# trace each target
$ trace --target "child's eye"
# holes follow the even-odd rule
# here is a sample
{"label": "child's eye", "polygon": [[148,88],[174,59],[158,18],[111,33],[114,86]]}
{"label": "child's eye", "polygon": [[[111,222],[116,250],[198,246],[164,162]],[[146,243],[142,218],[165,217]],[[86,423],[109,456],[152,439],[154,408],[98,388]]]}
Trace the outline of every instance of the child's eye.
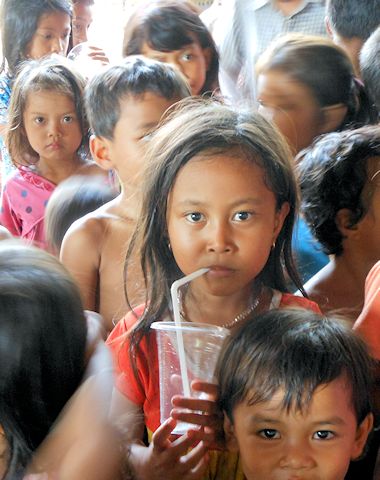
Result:
{"label": "child's eye", "polygon": [[69,124],[67,123],[72,123],[73,119],[73,117],[69,115],[67,115],[63,117],[63,123]]}
{"label": "child's eye", "polygon": [[37,124],[42,124],[44,122],[44,118],[40,116],[34,118],[34,122]]}
{"label": "child's eye", "polygon": [[276,430],[272,429],[263,429],[258,432],[260,436],[266,439],[272,440],[273,439],[280,439],[281,437],[280,433]]}
{"label": "child's eye", "polygon": [[49,34],[45,34],[44,37],[46,40],[51,40],[53,37],[53,35]]}
{"label": "child's eye", "polygon": [[187,52],[182,55],[182,59],[186,61],[189,61],[193,59],[193,54],[191,53]]}
{"label": "child's eye", "polygon": [[252,217],[252,213],[244,211],[234,213],[233,220],[243,222],[241,221],[245,221],[251,218]]}
{"label": "child's eye", "polygon": [[319,440],[329,440],[335,437],[334,433],[330,431],[326,431],[322,430],[323,431],[318,431],[314,433],[313,438]]}
{"label": "child's eye", "polygon": [[202,213],[198,212],[192,212],[186,215],[186,219],[192,223],[197,223],[204,219],[204,215]]}

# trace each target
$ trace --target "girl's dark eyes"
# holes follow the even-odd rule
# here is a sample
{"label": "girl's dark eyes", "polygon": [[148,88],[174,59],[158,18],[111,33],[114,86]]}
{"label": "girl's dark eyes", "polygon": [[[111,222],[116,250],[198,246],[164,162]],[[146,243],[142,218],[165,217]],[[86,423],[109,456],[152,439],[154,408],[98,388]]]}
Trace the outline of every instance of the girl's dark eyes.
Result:
{"label": "girl's dark eyes", "polygon": [[277,439],[281,438],[280,434],[277,430],[273,429],[263,429],[258,432],[260,436],[268,440]]}
{"label": "girl's dark eyes", "polygon": [[186,219],[192,223],[197,223],[201,221],[204,217],[202,213],[198,212],[192,212],[186,215]]}

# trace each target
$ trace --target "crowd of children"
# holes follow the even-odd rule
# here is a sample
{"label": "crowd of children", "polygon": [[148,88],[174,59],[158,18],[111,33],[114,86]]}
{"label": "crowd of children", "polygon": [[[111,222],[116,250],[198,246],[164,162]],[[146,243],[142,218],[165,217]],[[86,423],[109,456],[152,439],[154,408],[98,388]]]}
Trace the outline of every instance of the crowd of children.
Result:
{"label": "crowd of children", "polygon": [[[0,215],[0,478],[7,480],[91,479],[188,480],[261,480],[276,479],[370,480],[380,478],[379,432],[380,286],[380,190],[379,57],[380,0],[363,0],[359,13],[355,1],[305,2],[326,12],[326,32],[332,39],[308,35],[294,20],[309,13],[300,0],[266,2],[251,8],[247,0],[231,0],[226,17],[213,19],[217,39],[202,21],[198,7],[189,0],[141,1],[125,25],[121,61],[111,63],[101,48],[90,47],[89,57],[104,64],[88,81],[65,56],[69,48],[87,40],[94,0],[1,0],[3,59],[0,80],[1,199]],[[180,321],[230,331],[219,357],[214,384],[196,380],[191,384],[192,395],[174,395],[169,419],[161,422],[158,342],[152,323],[175,320],[177,305],[172,304],[171,287],[176,280],[204,268],[204,273],[179,290]],[[296,33],[278,35],[258,58],[239,58],[241,65],[233,86],[245,103],[235,103],[220,75],[228,55],[223,48],[238,18],[255,18],[250,32],[260,45],[265,31],[256,21],[268,14],[291,21]],[[179,422],[191,425],[185,434],[174,433]],[[212,10],[222,16],[224,2],[217,0]],[[243,87],[254,82],[254,88],[245,96]],[[239,48],[239,56],[253,51]]]}

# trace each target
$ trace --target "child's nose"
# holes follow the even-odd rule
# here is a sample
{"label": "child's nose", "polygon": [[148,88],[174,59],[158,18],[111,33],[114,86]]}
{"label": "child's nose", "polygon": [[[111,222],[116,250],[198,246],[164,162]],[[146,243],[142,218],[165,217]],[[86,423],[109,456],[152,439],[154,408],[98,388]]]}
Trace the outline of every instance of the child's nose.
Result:
{"label": "child's nose", "polygon": [[49,136],[56,137],[61,135],[60,123],[57,121],[51,121],[49,124]]}
{"label": "child's nose", "polygon": [[281,460],[280,465],[283,468],[291,470],[300,470],[312,468],[315,464],[315,461],[312,455],[311,449],[307,442],[290,442],[284,446],[284,453]]}
{"label": "child's nose", "polygon": [[51,53],[59,54],[63,54],[64,52],[65,41],[62,39],[58,37],[54,39],[52,43]]}
{"label": "child's nose", "polygon": [[232,251],[233,245],[231,233],[229,226],[223,222],[210,225],[208,235],[208,243],[207,248],[209,252],[214,253],[227,253]]}

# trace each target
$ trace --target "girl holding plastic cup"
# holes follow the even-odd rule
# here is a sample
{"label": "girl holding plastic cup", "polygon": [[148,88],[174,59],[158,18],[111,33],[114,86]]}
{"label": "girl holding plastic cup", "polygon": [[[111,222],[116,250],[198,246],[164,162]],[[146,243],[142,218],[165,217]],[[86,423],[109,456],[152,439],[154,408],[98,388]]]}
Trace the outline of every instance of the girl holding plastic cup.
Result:
{"label": "girl holding plastic cup", "polygon": [[[237,455],[225,452],[221,441],[222,417],[215,403],[216,385],[193,381],[192,389],[208,393],[208,399],[173,397],[172,417],[160,426],[158,362],[156,338],[150,327],[153,322],[172,319],[170,285],[179,278],[202,268],[209,269],[182,289],[180,310],[184,321],[210,324],[234,330],[246,322],[253,321],[256,314],[272,308],[295,306],[320,312],[316,303],[287,293],[290,282],[303,291],[292,257],[291,244],[292,230],[298,207],[298,194],[289,151],[283,138],[260,114],[235,110],[211,100],[195,99],[182,102],[154,134],[148,156],[142,212],[127,258],[126,275],[128,275],[128,259],[135,248],[141,252],[141,264],[146,281],[146,304],[135,309],[116,325],[107,342],[113,351],[118,375],[112,405],[113,415],[121,421],[131,440],[129,462],[139,479],[199,478],[238,479],[243,478]],[[178,420],[194,424],[194,429],[179,437],[170,436]],[[142,445],[144,425],[152,433],[149,447]]]}

